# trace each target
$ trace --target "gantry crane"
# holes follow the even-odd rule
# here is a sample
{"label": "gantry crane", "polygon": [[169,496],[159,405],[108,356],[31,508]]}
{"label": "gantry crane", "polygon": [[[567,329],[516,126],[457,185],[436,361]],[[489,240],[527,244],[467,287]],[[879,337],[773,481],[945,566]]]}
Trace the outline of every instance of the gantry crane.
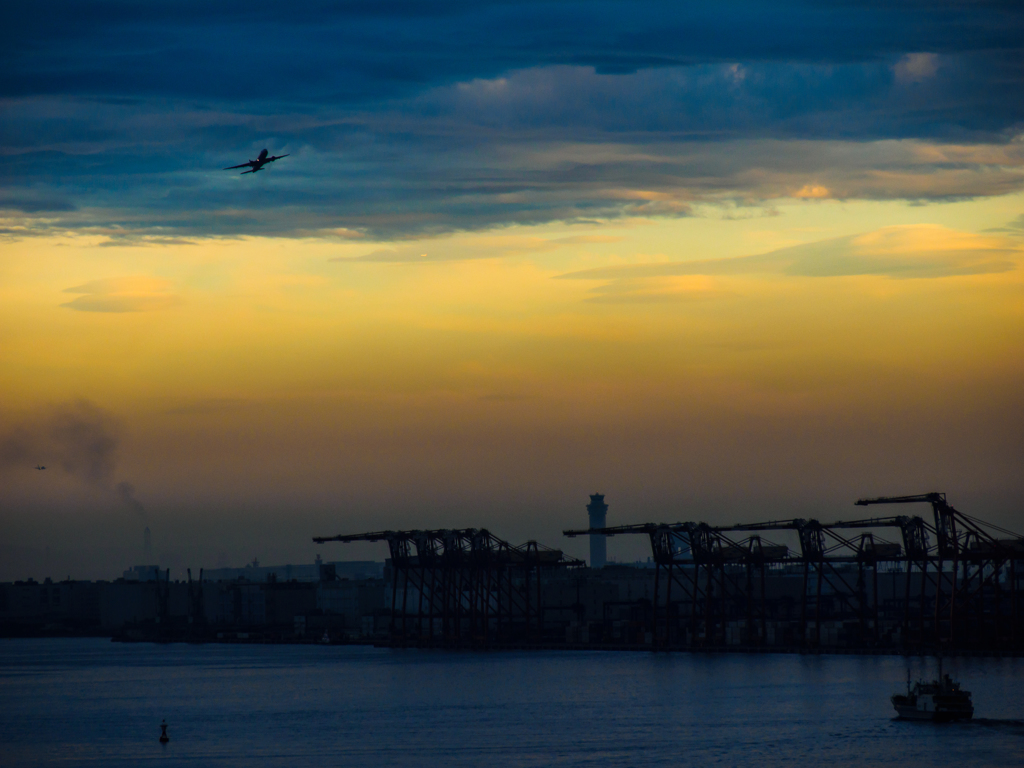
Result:
{"label": "gantry crane", "polygon": [[314,542],[386,541],[389,547],[391,571],[391,643],[397,645],[487,645],[493,642],[535,642],[543,638],[542,572],[549,569],[581,567],[585,563],[532,541],[515,547],[482,528],[390,531],[313,538]]}
{"label": "gantry crane", "polygon": [[[938,645],[1015,645],[1019,634],[1016,560],[1024,558],[1024,538],[961,514],[948,504],[944,493],[859,500],[857,505],[927,502],[934,508],[934,527],[920,517],[902,515],[826,523],[800,518],[727,526],[711,526],[704,523],[650,523],[563,532],[566,536],[641,534],[649,537],[656,570],[651,629],[655,646],[671,646],[682,642],[679,623],[682,619],[691,645],[725,645],[725,622],[745,619],[744,644],[758,645],[766,643],[768,614],[780,608],[770,606],[765,594],[766,568],[799,568],[802,573],[798,645],[821,648],[823,620],[842,621],[846,631],[858,632],[860,646],[882,645],[879,590],[880,567],[892,574],[893,590],[902,573],[904,599],[887,599],[887,612],[902,603],[900,642],[906,648]],[[799,553],[761,538],[772,531],[792,531],[799,540]],[[886,529],[899,530],[902,546],[879,535]],[[985,528],[996,530],[1015,538],[995,539]],[[683,593],[674,600],[673,585]]]}
{"label": "gantry crane", "polygon": [[[945,493],[932,492],[923,494],[863,499],[856,501],[857,506],[887,504],[928,503],[933,509],[934,527],[922,526],[935,535],[935,547],[928,546],[927,537],[916,561],[920,564],[921,590],[920,633],[926,635],[924,603],[929,586],[934,591],[930,638],[936,645],[955,646],[1015,644],[1019,635],[1018,618],[1017,560],[1024,558],[1024,539],[1010,531],[980,521],[960,512],[949,504]],[[989,533],[987,528],[1013,537],[1000,539]],[[910,577],[908,567],[907,589],[909,610]]]}

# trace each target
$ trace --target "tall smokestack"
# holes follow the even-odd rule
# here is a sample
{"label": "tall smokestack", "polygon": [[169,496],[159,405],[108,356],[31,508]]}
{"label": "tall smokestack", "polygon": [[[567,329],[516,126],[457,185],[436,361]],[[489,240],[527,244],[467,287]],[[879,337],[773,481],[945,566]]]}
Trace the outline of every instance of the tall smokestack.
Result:
{"label": "tall smokestack", "polygon": [[[589,515],[589,528],[602,528],[606,526],[606,514],[608,507],[604,502],[604,494],[594,494],[589,496],[591,500],[587,508]],[[603,568],[606,564],[607,557],[606,546],[606,536],[597,534],[590,534],[590,568]]]}
{"label": "tall smokestack", "polygon": [[144,564],[148,565],[153,563],[152,561],[151,531],[147,525],[144,531]]}

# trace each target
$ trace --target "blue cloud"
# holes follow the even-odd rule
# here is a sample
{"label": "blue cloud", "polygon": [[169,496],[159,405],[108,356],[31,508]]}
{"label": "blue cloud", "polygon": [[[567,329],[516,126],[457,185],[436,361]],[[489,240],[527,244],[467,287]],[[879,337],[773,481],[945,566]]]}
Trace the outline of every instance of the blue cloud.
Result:
{"label": "blue cloud", "polygon": [[[70,201],[38,225],[165,235],[308,234],[343,226],[384,237],[511,223],[631,215],[686,215],[701,195],[753,200],[786,193],[789,175],[807,172],[807,163],[791,152],[787,168],[749,148],[755,142],[919,140],[1008,145],[1024,124],[1024,13],[1016,3],[744,2],[319,2],[63,2],[26,3],[8,10],[0,36],[0,98],[4,108],[0,209],[32,214],[32,201]],[[870,189],[850,181],[859,171],[833,153],[829,181],[850,196],[940,199],[1010,191],[1010,174],[955,188],[939,182]],[[222,179],[219,170],[265,148],[294,155],[258,178]],[[615,159],[581,159],[568,145],[621,148]],[[671,200],[641,203],[622,190],[663,190]],[[776,180],[759,188],[747,177],[754,168]],[[881,150],[872,167],[894,170]],[[709,145],[699,158],[685,148],[696,142]],[[914,174],[940,173],[944,167],[915,166]]]}

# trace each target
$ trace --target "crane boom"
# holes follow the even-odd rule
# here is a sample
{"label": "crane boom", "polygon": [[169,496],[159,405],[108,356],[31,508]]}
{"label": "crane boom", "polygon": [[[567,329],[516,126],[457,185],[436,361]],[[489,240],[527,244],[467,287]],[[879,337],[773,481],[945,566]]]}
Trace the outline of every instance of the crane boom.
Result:
{"label": "crane boom", "polygon": [[886,504],[909,503],[925,502],[933,504],[946,505],[946,493],[932,492],[923,494],[889,497],[882,497],[856,500],[855,505],[860,506],[865,506],[875,504]]}
{"label": "crane boom", "polygon": [[636,533],[647,534],[659,527],[663,525],[670,528],[674,526],[662,524],[644,523],[646,524],[639,524],[600,528],[582,529],[564,530],[562,535],[571,538],[581,535],[597,534],[609,536],[613,536],[617,534],[631,534]]}
{"label": "crane boom", "polygon": [[396,536],[398,532],[390,531],[348,535],[340,535],[328,537],[313,537],[314,543],[321,543],[333,541],[343,542],[366,541],[374,542],[376,541],[387,540]]}

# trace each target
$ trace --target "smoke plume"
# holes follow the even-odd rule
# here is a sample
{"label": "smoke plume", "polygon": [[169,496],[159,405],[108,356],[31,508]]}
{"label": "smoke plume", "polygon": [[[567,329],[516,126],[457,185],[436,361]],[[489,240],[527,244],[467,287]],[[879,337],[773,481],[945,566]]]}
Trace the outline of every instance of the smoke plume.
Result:
{"label": "smoke plume", "polygon": [[127,507],[138,514],[144,514],[144,506],[136,499],[134,486],[127,482],[114,482],[117,466],[118,450],[123,430],[119,421],[109,412],[86,400],[79,400],[54,406],[46,413],[32,420],[16,425],[0,437],[0,470],[26,469],[38,465],[54,469],[59,467],[62,471],[81,480],[91,486],[113,494]]}
{"label": "smoke plume", "polygon": [[135,488],[131,483],[125,482],[121,482],[117,484],[115,489],[117,494],[128,507],[137,513],[144,515],[144,506],[135,497]]}

